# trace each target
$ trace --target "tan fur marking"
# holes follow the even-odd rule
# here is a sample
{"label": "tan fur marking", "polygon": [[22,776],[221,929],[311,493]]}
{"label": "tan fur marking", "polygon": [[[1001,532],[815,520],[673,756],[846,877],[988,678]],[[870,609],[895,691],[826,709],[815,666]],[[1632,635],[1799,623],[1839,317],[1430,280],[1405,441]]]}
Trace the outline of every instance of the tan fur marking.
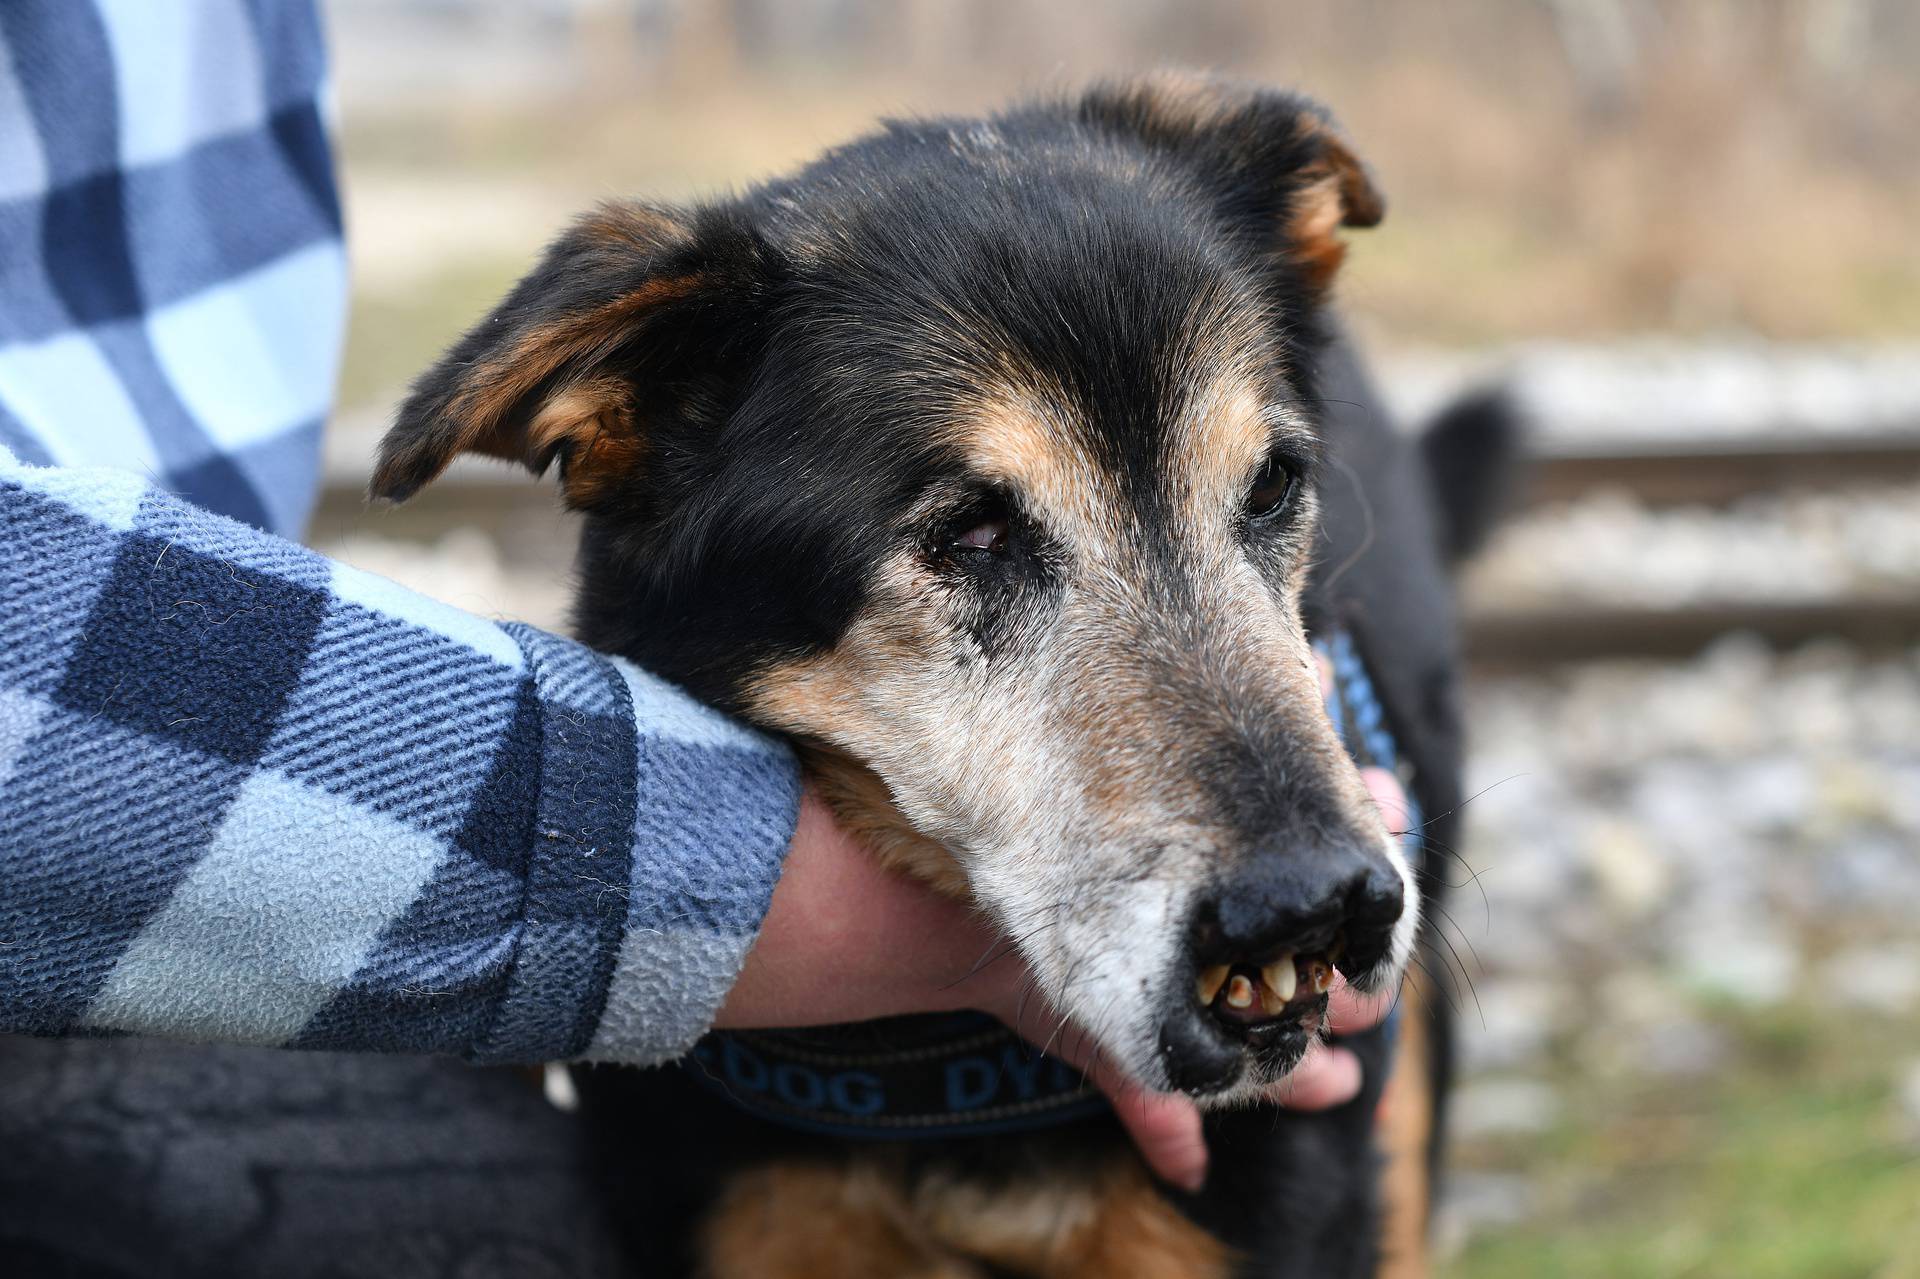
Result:
{"label": "tan fur marking", "polygon": [[1041,490],[1058,489],[1064,483],[1085,477],[1074,473],[1084,470],[1062,446],[1061,431],[1050,423],[1043,412],[1011,399],[985,404],[964,419],[962,437],[972,461],[982,469],[1008,479],[1024,481]]}
{"label": "tan fur marking", "polygon": [[1334,179],[1340,210],[1340,224],[1349,227],[1366,228],[1378,225],[1385,216],[1385,202],[1360,159],[1324,120],[1308,116],[1301,119],[1306,132],[1318,135],[1324,168]]}
{"label": "tan fur marking", "polygon": [[511,429],[506,416],[544,381],[568,368],[583,369],[612,352],[648,311],[694,292],[703,280],[698,274],[654,280],[584,314],[566,317],[529,330],[503,354],[480,364],[467,376],[466,385],[450,406],[450,415],[460,424],[461,436],[456,451],[471,451],[525,463],[533,459],[521,434]]}
{"label": "tan fur marking", "polygon": [[836,749],[803,746],[801,754],[807,772],[842,826],[875,854],[883,864],[920,879],[947,896],[965,901],[970,896],[965,874],[947,847],[919,833],[898,809],[885,782],[869,768]]}
{"label": "tan fur marking", "polygon": [[893,791],[868,761],[885,756],[903,732],[880,690],[885,680],[913,669],[915,658],[936,648],[938,621],[921,616],[895,616],[900,599],[912,597],[917,588],[909,569],[898,563],[883,568],[873,585],[876,601],[833,650],[808,658],[775,665],[760,672],[742,692],[754,721],[800,738],[803,763],[838,819],[864,839],[886,865],[918,877],[945,894],[964,899],[969,891],[965,875],[944,843],[923,833],[900,811]]}
{"label": "tan fur marking", "polygon": [[1433,1119],[1429,1033],[1429,990],[1416,974],[1404,979],[1401,1029],[1392,1072],[1383,1095],[1379,1140],[1385,1162],[1381,1184],[1383,1206],[1380,1279],[1425,1279],[1431,1271],[1428,1244],[1430,1203],[1429,1150]]}
{"label": "tan fur marking", "polygon": [[1262,395],[1249,379],[1231,372],[1216,379],[1198,396],[1183,425],[1173,436],[1169,472],[1186,479],[1184,513],[1190,532],[1201,533],[1217,520],[1231,517],[1245,497],[1247,484],[1267,454],[1276,434],[1265,415]]}
{"label": "tan fur marking", "polygon": [[637,250],[650,253],[687,242],[691,237],[688,228],[672,214],[660,209],[629,202],[608,202],[580,217],[574,225],[581,234],[609,248]]}
{"label": "tan fur marking", "polygon": [[1025,1274],[1050,1275],[1057,1273],[1066,1255],[1098,1221],[1103,1210],[1096,1187],[1077,1176],[1023,1184],[1012,1194],[1005,1186],[990,1188],[978,1182],[931,1179],[915,1188],[914,1204],[918,1218],[939,1245]]}
{"label": "tan fur marking", "polygon": [[1222,1243],[1182,1216],[1130,1158],[1131,1176],[1109,1187],[1099,1202],[1097,1219],[1076,1237],[1062,1265],[1042,1271],[1050,1279],[1103,1279],[1121,1274],[1133,1279],[1224,1279],[1231,1271],[1232,1254]]}
{"label": "tan fur marking", "polygon": [[1102,474],[1080,447],[1074,428],[1055,410],[1030,397],[1010,391],[981,402],[958,423],[957,438],[973,465],[988,475],[1011,484],[1050,517],[1072,521],[1089,532],[1110,528],[1119,499],[1104,489]]}
{"label": "tan fur marking", "polygon": [[564,448],[564,489],[569,504],[585,508],[610,495],[621,483],[638,471],[646,452],[646,441],[634,422],[629,402],[633,388],[621,378],[603,376],[577,382],[546,400],[525,431],[525,457],[534,464]]}
{"label": "tan fur marking", "polygon": [[1384,217],[1384,202],[1355,153],[1321,120],[1307,115],[1299,119],[1303,132],[1318,137],[1322,156],[1302,172],[1305,184],[1294,194],[1284,236],[1288,254],[1304,267],[1310,287],[1325,291],[1345,257],[1346,247],[1337,234],[1339,227],[1372,227]]}
{"label": "tan fur marking", "polygon": [[782,1279],[975,1276],[982,1261],[1045,1279],[1225,1279],[1231,1256],[1224,1246],[1177,1211],[1128,1152],[1091,1177],[1065,1176],[989,1189],[976,1183],[933,1177],[912,1185],[883,1157],[843,1166],[790,1164],[759,1168],[735,1178],[702,1230],[706,1279]]}
{"label": "tan fur marking", "polygon": [[1190,71],[1163,70],[1145,74],[1125,87],[1140,94],[1145,107],[1145,123],[1150,129],[1172,133],[1194,132],[1215,124],[1245,97],[1245,90],[1210,75]]}
{"label": "tan fur marking", "polygon": [[790,1164],[762,1167],[737,1177],[730,1185],[703,1227],[702,1272],[705,1279],[980,1279],[980,1269],[938,1252],[914,1227],[901,1191],[872,1169]]}
{"label": "tan fur marking", "polygon": [[[1335,227],[1372,227],[1384,218],[1384,201],[1360,160],[1326,120],[1313,113],[1301,113],[1294,126],[1318,145],[1320,155],[1295,177],[1301,181],[1285,231],[1292,255],[1307,266],[1311,285],[1325,289],[1344,257],[1344,248],[1334,237]],[[1143,125],[1149,132],[1174,136],[1198,134],[1216,126],[1254,101],[1254,91],[1231,81],[1189,72],[1162,72],[1146,75],[1125,87],[1140,103]]]}
{"label": "tan fur marking", "polygon": [[[568,497],[577,507],[598,499],[638,464],[645,447],[628,407],[634,388],[597,366],[618,348],[650,310],[696,291],[705,283],[700,273],[654,279],[598,306],[531,325],[507,340],[504,350],[463,369],[448,403],[401,443],[390,433],[370,487],[374,495],[404,497],[436,478],[459,453],[472,452],[542,469],[558,444],[568,444]],[[548,257],[583,255],[601,260],[587,264],[596,272],[618,281],[645,264],[650,256],[687,240],[690,232],[666,211],[628,203],[610,203],[580,218]],[[542,386],[548,387],[543,403],[526,407],[529,423],[515,413]]]}
{"label": "tan fur marking", "polygon": [[1286,233],[1289,256],[1303,268],[1309,287],[1324,292],[1331,284],[1346,255],[1346,246],[1334,231],[1340,224],[1340,202],[1337,179],[1330,176],[1312,183],[1297,194],[1294,201],[1295,210],[1290,219]]}

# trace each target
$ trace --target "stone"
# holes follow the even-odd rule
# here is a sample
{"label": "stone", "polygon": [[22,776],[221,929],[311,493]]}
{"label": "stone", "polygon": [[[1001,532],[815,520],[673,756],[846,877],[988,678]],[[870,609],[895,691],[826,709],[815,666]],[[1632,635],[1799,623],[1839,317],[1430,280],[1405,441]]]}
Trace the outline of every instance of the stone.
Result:
{"label": "stone", "polygon": [[1695,990],[1756,1007],[1778,1005],[1793,993],[1801,962],[1799,951],[1791,940],[1767,920],[1718,912],[1683,929],[1676,950],[1681,973]]}
{"label": "stone", "polygon": [[1725,784],[1720,793],[1720,805],[1745,828],[1758,831],[1786,831],[1804,825],[1812,808],[1815,791],[1813,773],[1803,756],[1779,753],[1744,761],[1728,769]]}
{"label": "stone", "polygon": [[1524,979],[1479,981],[1475,992],[1460,992],[1458,1022],[1463,1070],[1470,1073],[1525,1067],[1541,1058],[1557,1022],[1557,1012],[1566,1002],[1558,989],[1549,982]]}
{"label": "stone", "polygon": [[1481,1231],[1520,1224],[1536,1214],[1539,1193],[1529,1179],[1519,1174],[1469,1171],[1451,1171],[1444,1180],[1436,1211],[1435,1249],[1442,1259],[1458,1255],[1475,1234]]}
{"label": "stone", "polygon": [[1590,825],[1582,845],[1586,870],[1612,907],[1629,917],[1649,913],[1666,895],[1674,878],[1672,864],[1658,854],[1640,826],[1616,817],[1604,817]]}
{"label": "stone", "polygon": [[1873,945],[1865,944],[1847,948],[1828,957],[1819,967],[1819,986],[1825,996],[1839,1005],[1897,1017],[1920,1010],[1920,945],[1906,944]]}
{"label": "stone", "polygon": [[1536,1135],[1552,1129],[1563,1110],[1558,1092],[1540,1080],[1502,1076],[1473,1080],[1458,1087],[1449,1103],[1449,1125],[1452,1132],[1465,1140],[1494,1136]]}
{"label": "stone", "polygon": [[1899,1109],[1899,1120],[1905,1141],[1916,1149],[1920,1151],[1920,1059],[1916,1059],[1906,1067],[1896,1090],[1896,1103]]}

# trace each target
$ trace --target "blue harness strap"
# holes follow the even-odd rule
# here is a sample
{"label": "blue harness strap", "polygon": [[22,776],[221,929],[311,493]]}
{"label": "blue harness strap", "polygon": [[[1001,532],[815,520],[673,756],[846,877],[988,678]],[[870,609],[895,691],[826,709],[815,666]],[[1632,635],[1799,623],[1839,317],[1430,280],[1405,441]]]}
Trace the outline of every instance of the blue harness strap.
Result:
{"label": "blue harness strap", "polygon": [[[712,1032],[676,1068],[744,1110],[782,1126],[836,1137],[893,1140],[995,1135],[1044,1128],[1103,1113],[1108,1104],[1077,1069],[1034,1048],[994,1018],[980,1012],[913,1016],[796,1031]],[[1357,764],[1399,770],[1399,758],[1383,707],[1349,634],[1337,630],[1314,644],[1335,672],[1327,712]],[[1418,811],[1411,813],[1403,844],[1416,869],[1422,852]],[[1375,1031],[1391,1042],[1397,1030],[1397,1012]]]}
{"label": "blue harness strap", "polygon": [[[1408,864],[1417,875],[1424,867],[1423,822],[1421,811],[1387,723],[1385,710],[1350,633],[1337,629],[1314,644],[1315,650],[1327,659],[1333,670],[1333,691],[1326,701],[1330,720],[1358,767],[1380,767],[1400,778],[1406,807],[1405,827],[1399,837]],[[1397,1040],[1402,1000],[1394,999],[1386,1018],[1376,1029],[1390,1049]]]}
{"label": "blue harness strap", "polygon": [[[1315,642],[1314,648],[1328,659],[1334,672],[1334,689],[1326,704],[1331,722],[1359,767],[1377,766],[1397,775],[1403,783],[1408,783],[1394,738],[1388,728],[1385,710],[1349,632],[1335,631],[1325,640]],[[1407,827],[1400,837],[1410,865],[1419,871],[1424,853],[1421,837],[1423,821],[1411,784],[1404,785]]]}

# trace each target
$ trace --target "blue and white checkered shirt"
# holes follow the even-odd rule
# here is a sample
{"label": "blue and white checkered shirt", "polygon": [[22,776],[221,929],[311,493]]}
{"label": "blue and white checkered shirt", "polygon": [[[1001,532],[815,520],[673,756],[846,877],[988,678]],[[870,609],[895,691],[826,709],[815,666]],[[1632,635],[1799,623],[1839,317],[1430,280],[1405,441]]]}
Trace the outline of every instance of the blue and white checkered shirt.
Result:
{"label": "blue and white checkered shirt", "polygon": [[706,1029],[759,929],[792,830],[799,786],[792,754],[639,670],[556,636],[463,614],[273,536],[298,530],[309,504],[342,323],[343,255],[322,114],[320,36],[308,7],[265,0],[0,0],[0,1033],[139,1035],[299,1047],[447,1053],[484,1061],[659,1060],[680,1055]]}
{"label": "blue and white checkered shirt", "polygon": [[316,17],[310,6],[263,0],[9,0],[0,6],[0,443],[28,461],[69,465],[107,458],[198,504],[288,537],[300,534],[314,493],[320,427],[331,398],[345,316],[345,259],[324,114],[324,61]]}

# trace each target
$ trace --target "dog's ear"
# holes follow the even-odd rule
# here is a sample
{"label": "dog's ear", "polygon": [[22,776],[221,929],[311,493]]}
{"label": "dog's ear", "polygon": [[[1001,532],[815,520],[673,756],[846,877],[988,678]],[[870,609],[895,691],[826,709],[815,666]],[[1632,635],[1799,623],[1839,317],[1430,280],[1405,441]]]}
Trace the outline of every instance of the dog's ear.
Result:
{"label": "dog's ear", "polygon": [[1310,288],[1324,292],[1346,253],[1338,228],[1375,226],[1384,218],[1385,202],[1362,162],[1339,136],[1327,111],[1307,98],[1209,76],[1163,73],[1094,88],[1080,100],[1079,118],[1092,127],[1130,136],[1189,164],[1220,198],[1223,213],[1295,265]]}
{"label": "dog's ear", "polygon": [[417,380],[384,439],[370,489],[371,496],[402,501],[440,474],[457,453],[470,452],[516,461],[538,474],[557,461],[568,505],[597,510],[631,497],[662,421],[712,411],[723,382],[748,347],[774,265],[769,247],[739,215],[720,207],[684,212],[633,203],[614,203],[583,217],[549,247],[541,261],[495,309]]}

